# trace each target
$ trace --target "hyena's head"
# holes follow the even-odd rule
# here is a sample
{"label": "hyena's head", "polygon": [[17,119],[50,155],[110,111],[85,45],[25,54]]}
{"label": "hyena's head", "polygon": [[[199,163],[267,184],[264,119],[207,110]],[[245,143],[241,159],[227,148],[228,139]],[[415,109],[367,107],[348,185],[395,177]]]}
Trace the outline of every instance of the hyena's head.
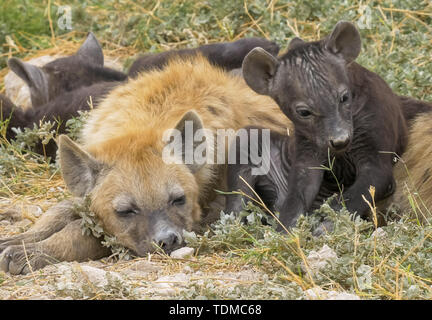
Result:
{"label": "hyena's head", "polygon": [[353,87],[348,72],[348,67],[357,57],[361,48],[361,41],[359,33],[355,26],[351,23],[342,21],[337,24],[330,35],[320,41],[312,42],[305,42],[298,38],[292,40],[286,53],[278,59],[261,48],[254,49],[247,55],[243,63],[243,75],[248,85],[257,93],[270,96],[277,102],[281,109],[294,124],[296,133],[318,146],[319,150],[326,151],[329,147],[332,152],[341,152],[347,149],[352,141],[353,129],[352,111]]}
{"label": "hyena's head", "polygon": [[[115,236],[120,243],[140,256],[155,250],[154,242],[166,251],[171,251],[182,243],[183,230],[191,230],[194,224],[200,220],[201,210],[199,195],[199,175],[203,165],[169,163],[162,157],[162,150],[167,144],[158,137],[153,137],[150,130],[147,134],[127,135],[101,143],[94,152],[87,152],[64,135],[60,136],[59,144],[60,162],[63,177],[68,188],[74,196],[83,197],[87,195],[91,196],[91,209],[99,217],[106,232]],[[178,122],[177,129],[184,133],[186,120],[194,122],[194,131],[202,127],[202,123],[196,112],[189,112]],[[157,140],[161,143],[148,143]]]}
{"label": "hyena's head", "polygon": [[42,67],[38,67],[15,58],[8,59],[8,64],[11,70],[23,80],[29,87],[31,96],[32,106],[37,107],[42,105],[65,92],[71,91],[84,86],[89,86],[95,83],[103,81],[122,81],[126,79],[126,75],[119,71],[104,67],[104,58],[101,46],[95,36],[90,32],[85,41],[76,53],[71,56],[57,59],[47,64]]}

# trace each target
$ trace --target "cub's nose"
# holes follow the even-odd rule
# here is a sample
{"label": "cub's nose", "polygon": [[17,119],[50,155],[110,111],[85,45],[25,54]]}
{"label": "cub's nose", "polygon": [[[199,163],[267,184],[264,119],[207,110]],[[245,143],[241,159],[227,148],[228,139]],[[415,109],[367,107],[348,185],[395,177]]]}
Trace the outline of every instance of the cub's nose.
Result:
{"label": "cub's nose", "polygon": [[180,238],[177,233],[176,233],[172,231],[164,231],[166,232],[161,232],[156,235],[153,240],[156,244],[166,251],[170,251],[171,250],[178,244],[180,244]]}
{"label": "cub's nose", "polygon": [[351,141],[351,137],[348,135],[342,135],[344,136],[339,136],[331,139],[329,140],[329,144],[332,149],[336,151],[341,151],[346,149],[349,145]]}

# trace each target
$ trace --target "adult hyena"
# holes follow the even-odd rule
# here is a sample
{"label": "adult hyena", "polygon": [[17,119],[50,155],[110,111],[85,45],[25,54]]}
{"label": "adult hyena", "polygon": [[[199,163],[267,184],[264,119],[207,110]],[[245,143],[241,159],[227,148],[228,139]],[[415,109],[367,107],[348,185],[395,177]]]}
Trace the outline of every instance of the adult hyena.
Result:
{"label": "adult hyena", "polygon": [[[423,222],[431,217],[432,203],[432,165],[431,167],[432,151],[431,143],[432,135],[432,103],[424,103],[417,102],[421,108],[417,108],[418,115],[412,118],[409,130],[408,145],[406,150],[394,168],[394,175],[397,182],[397,186],[394,194],[389,198],[379,204],[379,208],[383,211],[387,210],[389,205],[397,205],[392,207],[401,215],[411,214],[416,219]],[[414,111],[416,106],[411,104]]]}
{"label": "adult hyena", "polygon": [[[182,229],[190,230],[200,219],[216,196],[215,189],[225,190],[226,153],[221,165],[210,161],[175,164],[163,160],[164,147],[174,142],[162,140],[168,129],[175,128],[185,137],[188,123],[193,124],[193,134],[203,128],[207,129],[204,141],[217,154],[226,148],[216,140],[207,139],[208,133],[223,129],[237,130],[250,125],[257,125],[283,133],[292,124],[269,97],[255,94],[241,79],[213,66],[205,58],[195,57],[190,60],[171,60],[165,69],[143,73],[137,78],[114,89],[100,105],[90,113],[90,117],[83,130],[80,146],[64,136],[60,136],[59,147],[61,170],[68,189],[76,198],[91,197],[91,207],[107,233],[115,236],[119,242],[141,257],[152,250],[152,242],[156,242],[169,251],[182,242]],[[0,247],[3,252],[0,258],[1,268],[12,273],[24,273],[30,271],[24,255],[26,251],[32,268],[39,268],[52,261],[96,259],[107,254],[107,250],[100,243],[100,239],[82,235],[79,218],[72,210],[73,204],[66,202],[52,208],[27,233],[0,241]],[[180,140],[180,147],[183,151],[184,140]],[[202,147],[202,143],[192,148]],[[22,245],[25,241],[25,252]]]}

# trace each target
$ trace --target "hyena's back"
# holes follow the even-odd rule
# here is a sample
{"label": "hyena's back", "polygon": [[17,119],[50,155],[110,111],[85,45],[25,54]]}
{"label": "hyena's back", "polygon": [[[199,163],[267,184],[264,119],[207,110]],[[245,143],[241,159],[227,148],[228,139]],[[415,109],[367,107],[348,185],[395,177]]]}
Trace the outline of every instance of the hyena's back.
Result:
{"label": "hyena's back", "polygon": [[205,58],[200,57],[189,60],[172,60],[165,70],[146,73],[113,91],[91,115],[89,120],[83,131],[82,138],[85,147],[95,155],[104,157],[106,161],[115,161],[116,155],[123,153],[127,147],[129,153],[132,145],[122,144],[121,141],[130,141],[132,137],[141,136],[140,144],[144,143],[154,147],[161,146],[163,132],[167,129],[175,127],[182,115],[191,110],[195,110],[201,118],[205,128],[213,130],[220,128],[237,130],[250,125],[263,127],[285,133],[287,127],[291,127],[291,123],[270,98],[254,93],[245,83],[243,79],[229,74],[212,66]]}

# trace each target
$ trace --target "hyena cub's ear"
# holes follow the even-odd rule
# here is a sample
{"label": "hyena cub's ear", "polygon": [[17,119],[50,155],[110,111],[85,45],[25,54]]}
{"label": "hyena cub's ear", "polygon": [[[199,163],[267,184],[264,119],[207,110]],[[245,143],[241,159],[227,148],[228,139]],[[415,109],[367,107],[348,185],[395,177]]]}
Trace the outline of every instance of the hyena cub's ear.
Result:
{"label": "hyena cub's ear", "polygon": [[104,67],[104,58],[102,49],[98,41],[92,32],[89,32],[87,38],[80,48],[77,52],[76,55],[86,62],[100,67]]}
{"label": "hyena cub's ear", "polygon": [[266,95],[270,95],[271,89],[271,80],[274,76],[279,65],[278,59],[263,49],[259,47],[257,47],[250,52],[245,58],[242,65],[242,70],[244,79],[251,89],[260,94]]}
{"label": "hyena cub's ear", "polygon": [[286,50],[291,50],[296,48],[306,43],[305,41],[298,37],[294,37],[296,38],[293,38],[290,42],[288,46],[288,49]]}
{"label": "hyena cub's ear", "polygon": [[[170,134],[164,135],[163,141],[168,141],[173,138],[165,147],[163,151],[163,159],[173,159],[173,153],[174,155],[175,163],[185,163],[191,171],[193,173],[197,172],[206,162],[206,155],[204,154],[206,147],[206,138],[204,138],[204,129],[202,121],[200,117],[194,110],[186,112]],[[198,142],[193,138],[197,138]]]}
{"label": "hyena cub's ear", "polygon": [[91,191],[95,184],[97,176],[102,169],[102,165],[88,153],[82,149],[67,136],[65,135],[60,135],[59,140],[59,148],[60,164],[62,175],[68,189],[74,196],[83,197]]}
{"label": "hyena cub's ear", "polygon": [[348,63],[349,63],[355,60],[359,54],[361,49],[361,38],[359,33],[355,25],[349,22],[341,21],[337,23],[332,32],[325,42],[325,48],[334,54],[341,57]]}
{"label": "hyena cub's ear", "polygon": [[27,84],[30,90],[31,96],[32,106],[39,106],[45,104],[49,99],[49,91],[48,76],[43,69],[28,63],[22,61],[16,58],[11,58],[7,61],[9,68]]}

